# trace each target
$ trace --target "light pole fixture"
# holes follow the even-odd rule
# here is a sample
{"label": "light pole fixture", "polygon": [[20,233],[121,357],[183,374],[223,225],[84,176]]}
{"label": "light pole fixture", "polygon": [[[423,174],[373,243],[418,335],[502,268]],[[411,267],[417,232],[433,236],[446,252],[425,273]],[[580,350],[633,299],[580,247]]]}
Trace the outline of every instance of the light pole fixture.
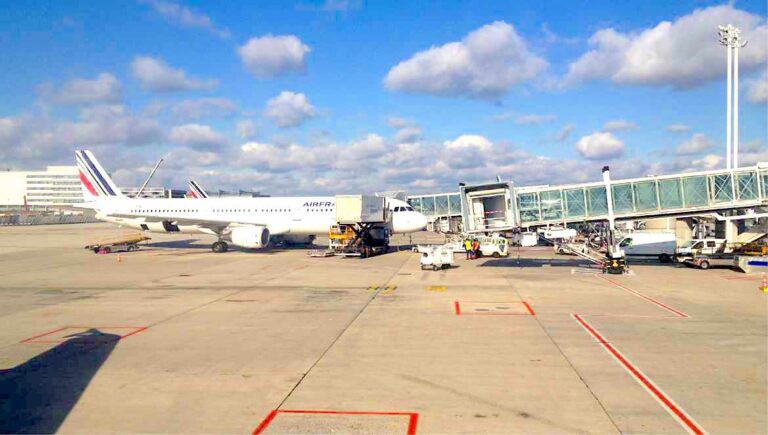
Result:
{"label": "light pole fixture", "polygon": [[726,47],[727,53],[727,89],[726,158],[726,163],[727,169],[733,169],[738,168],[739,122],[739,105],[738,66],[739,62],[738,57],[739,48],[746,46],[746,41],[742,41],[740,34],[740,29],[730,24],[724,26],[718,26],[719,42]]}

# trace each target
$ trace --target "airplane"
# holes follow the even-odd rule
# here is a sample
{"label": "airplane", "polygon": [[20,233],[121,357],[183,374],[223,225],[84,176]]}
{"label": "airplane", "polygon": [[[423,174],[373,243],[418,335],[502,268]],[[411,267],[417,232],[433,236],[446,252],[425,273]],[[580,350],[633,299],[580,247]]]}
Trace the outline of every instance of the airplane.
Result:
{"label": "airplane", "polygon": [[[192,233],[215,235],[218,240],[211,245],[212,252],[225,253],[229,247],[225,238],[235,245],[253,250],[268,247],[271,235],[309,235],[324,234],[336,223],[335,197],[260,197],[157,199],[130,198],[123,195],[91,152],[87,150],[77,150],[76,159],[85,202],[81,207],[95,209],[96,219],[149,232],[172,233]],[[422,231],[427,225],[427,217],[414,210],[407,202],[387,197],[386,204],[392,217],[388,225],[389,233],[400,234]]]}
{"label": "airplane", "polygon": [[202,199],[208,198],[207,194],[199,185],[195,180],[189,180],[189,189],[187,197],[191,198]]}

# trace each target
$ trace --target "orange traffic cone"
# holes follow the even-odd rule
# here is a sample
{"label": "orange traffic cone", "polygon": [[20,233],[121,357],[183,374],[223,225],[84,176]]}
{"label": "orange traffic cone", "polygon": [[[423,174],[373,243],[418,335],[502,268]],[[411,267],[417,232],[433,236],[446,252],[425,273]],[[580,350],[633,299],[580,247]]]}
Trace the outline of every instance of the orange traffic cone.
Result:
{"label": "orange traffic cone", "polygon": [[763,274],[762,281],[760,287],[760,289],[764,292],[768,292],[768,277],[764,272]]}
{"label": "orange traffic cone", "polygon": [[117,258],[117,262],[122,262],[121,254],[118,254]]}

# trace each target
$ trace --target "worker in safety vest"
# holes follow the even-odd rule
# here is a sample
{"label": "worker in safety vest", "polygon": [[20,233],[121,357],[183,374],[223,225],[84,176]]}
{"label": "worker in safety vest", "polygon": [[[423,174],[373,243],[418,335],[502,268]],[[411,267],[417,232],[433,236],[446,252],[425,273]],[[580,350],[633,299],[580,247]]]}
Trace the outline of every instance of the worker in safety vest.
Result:
{"label": "worker in safety vest", "polygon": [[468,259],[468,260],[472,258],[472,243],[469,238],[465,239],[464,244],[466,255],[466,259]]}

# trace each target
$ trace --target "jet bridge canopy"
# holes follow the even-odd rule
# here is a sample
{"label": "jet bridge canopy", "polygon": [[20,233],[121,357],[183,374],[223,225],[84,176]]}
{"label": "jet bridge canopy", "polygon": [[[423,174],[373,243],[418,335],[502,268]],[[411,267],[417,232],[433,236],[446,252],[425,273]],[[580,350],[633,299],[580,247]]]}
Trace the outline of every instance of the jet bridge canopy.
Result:
{"label": "jet bridge canopy", "polygon": [[[615,219],[630,219],[679,215],[768,205],[768,164],[759,164],[758,166],[727,170],[716,170],[611,181],[610,185]],[[600,182],[550,186],[513,187],[512,183],[495,183],[461,187],[462,212],[465,229],[471,232],[505,231],[513,228],[532,227],[573,222],[608,220],[608,206],[605,182]]]}

